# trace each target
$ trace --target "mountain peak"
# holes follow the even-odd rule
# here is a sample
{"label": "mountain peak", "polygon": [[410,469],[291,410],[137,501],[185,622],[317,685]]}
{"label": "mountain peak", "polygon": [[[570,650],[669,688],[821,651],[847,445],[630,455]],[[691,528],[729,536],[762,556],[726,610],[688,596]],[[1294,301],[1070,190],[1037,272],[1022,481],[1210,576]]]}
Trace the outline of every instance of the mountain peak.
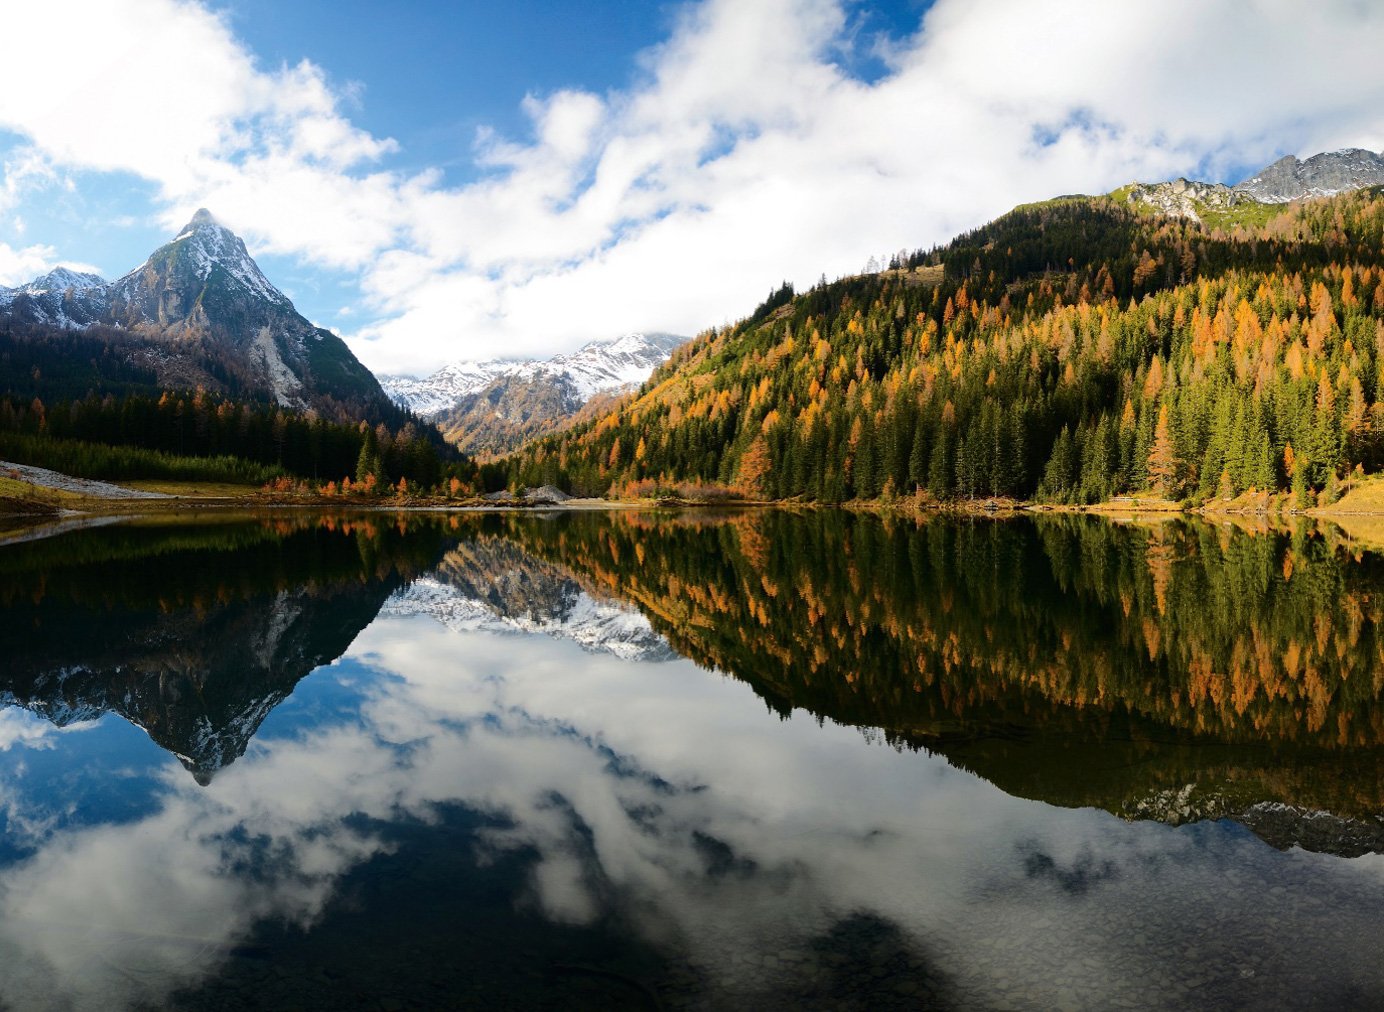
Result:
{"label": "mountain peak", "polygon": [[195,213],[183,231],[191,230],[203,226],[217,226],[219,224],[210,211],[205,208],[199,208]]}
{"label": "mountain peak", "polygon": [[63,291],[67,289],[84,289],[98,287],[106,284],[105,279],[96,274],[76,271],[64,266],[58,266],[46,274],[35,279],[22,289],[28,291]]}

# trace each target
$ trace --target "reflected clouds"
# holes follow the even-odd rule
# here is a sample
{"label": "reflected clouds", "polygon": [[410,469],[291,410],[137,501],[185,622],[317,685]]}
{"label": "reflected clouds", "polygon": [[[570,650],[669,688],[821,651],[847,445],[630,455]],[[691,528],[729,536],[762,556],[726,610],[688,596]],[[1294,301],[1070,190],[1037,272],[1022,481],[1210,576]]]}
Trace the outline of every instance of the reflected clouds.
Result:
{"label": "reflected clouds", "polygon": [[[495,817],[481,835],[480,862],[522,849],[535,855],[522,902],[557,923],[589,924],[617,907],[621,916],[727,994],[790,991],[796,964],[760,953],[808,952],[860,917],[894,926],[905,945],[944,966],[959,994],[997,1001],[1006,971],[1032,1000],[1058,1002],[1096,986],[1105,994],[1149,995],[1151,983],[1169,979],[1164,1005],[1187,998],[1188,945],[1223,925],[1227,908],[1252,922],[1294,913],[1268,890],[1274,876],[1294,876],[1300,894],[1338,901],[1339,936],[1303,931],[1292,960],[1376,966],[1364,926],[1379,895],[1379,857],[1349,861],[1297,852],[1282,856],[1225,823],[1180,829],[1016,799],[936,757],[867,743],[856,729],[770,712],[747,685],[686,662],[630,663],[553,638],[451,631],[426,618],[389,614],[366,628],[343,658],[300,684],[298,696],[328,685],[351,700],[325,723],[299,719],[290,705],[271,715],[242,759],[200,788],[172,761],[157,768],[157,810],[123,824],[51,829],[31,856],[0,869],[0,995],[16,1007],[47,1006],[56,993],[79,1009],[158,1000],[209,975],[265,920],[311,927],[330,913],[342,877],[396,846],[376,827],[403,819],[428,824],[455,804]],[[9,756],[51,744],[11,710],[0,714]],[[1248,935],[1216,954],[1227,974],[1252,970]],[[5,790],[22,801],[23,779],[8,779]]]}

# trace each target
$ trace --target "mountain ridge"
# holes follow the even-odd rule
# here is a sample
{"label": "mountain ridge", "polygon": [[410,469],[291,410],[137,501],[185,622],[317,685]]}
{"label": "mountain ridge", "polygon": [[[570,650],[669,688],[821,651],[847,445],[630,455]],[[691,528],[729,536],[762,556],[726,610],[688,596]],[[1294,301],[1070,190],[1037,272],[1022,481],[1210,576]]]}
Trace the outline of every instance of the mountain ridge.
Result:
{"label": "mountain ridge", "polygon": [[1235,191],[1247,194],[1264,203],[1283,203],[1304,198],[1330,196],[1362,187],[1384,184],[1384,155],[1360,148],[1346,148],[1317,154],[1303,160],[1291,155],[1285,156],[1233,187]]}
{"label": "mountain ridge", "polygon": [[1349,148],[1315,154],[1304,160],[1287,154],[1239,183],[1231,184],[1191,180],[1185,177],[1154,183],[1132,182],[1108,194],[1142,210],[1217,223],[1234,224],[1247,217],[1259,218],[1276,213],[1280,206],[1305,199],[1331,196],[1384,183],[1384,156],[1364,149]]}

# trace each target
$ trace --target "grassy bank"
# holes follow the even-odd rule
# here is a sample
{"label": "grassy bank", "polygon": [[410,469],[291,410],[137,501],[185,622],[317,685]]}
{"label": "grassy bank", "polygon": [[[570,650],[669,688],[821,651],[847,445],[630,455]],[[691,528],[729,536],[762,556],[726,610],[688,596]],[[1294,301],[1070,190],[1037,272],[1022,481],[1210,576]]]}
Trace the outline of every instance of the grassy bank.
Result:
{"label": "grassy bank", "polygon": [[30,484],[7,477],[0,477],[0,516],[12,517],[21,516],[49,516],[56,515],[62,507],[63,496],[51,490],[38,488]]}

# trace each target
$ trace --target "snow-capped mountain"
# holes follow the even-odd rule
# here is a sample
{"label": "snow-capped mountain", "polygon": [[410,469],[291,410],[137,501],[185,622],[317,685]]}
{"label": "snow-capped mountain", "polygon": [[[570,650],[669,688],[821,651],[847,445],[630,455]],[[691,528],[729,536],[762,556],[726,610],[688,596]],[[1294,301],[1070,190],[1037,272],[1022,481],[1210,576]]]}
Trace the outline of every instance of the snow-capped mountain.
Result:
{"label": "snow-capped mountain", "polygon": [[217,222],[207,209],[199,209],[175,238],[154,252],[145,262],[108,286],[108,297],[113,305],[146,320],[178,324],[205,318],[218,307],[205,305],[206,296],[213,293],[222,305],[238,301],[254,318],[267,318],[276,310],[293,312],[291,301],[269,282],[248,253],[241,238]]}
{"label": "snow-capped mountain", "polygon": [[109,282],[95,274],[75,271],[65,267],[60,267],[18,288],[0,288],[0,311],[7,310],[17,301],[22,300],[28,307],[28,316],[33,322],[66,329],[80,329],[100,315],[108,301],[103,291]]}
{"label": "snow-capped mountain", "polygon": [[1352,148],[1322,153],[1300,160],[1293,156],[1285,156],[1233,188],[1237,192],[1244,193],[1263,203],[1283,203],[1298,199],[1329,196],[1363,187],[1384,184],[1384,155],[1363,149]]}
{"label": "snow-capped mountain", "polygon": [[80,290],[101,287],[108,283],[98,274],[75,271],[67,267],[60,266],[15,291],[33,294],[40,294],[51,291],[60,293],[70,289]]}
{"label": "snow-capped mountain", "polygon": [[[598,394],[622,392],[636,388],[646,380],[658,366],[667,360],[674,350],[689,339],[683,336],[656,333],[626,335],[607,342],[591,342],[570,355],[559,355],[533,369],[532,377],[565,375],[570,380],[583,404]],[[515,374],[528,378],[528,374],[521,371]]]}
{"label": "snow-capped mountain", "polygon": [[612,340],[591,342],[570,355],[559,355],[547,360],[492,360],[481,362],[457,362],[444,367],[426,378],[398,375],[380,376],[381,385],[396,402],[423,417],[431,419],[452,408],[464,399],[478,394],[495,381],[505,377],[515,377],[526,380],[570,381],[574,396],[583,403],[598,394],[618,391],[640,384],[688,338],[667,334],[627,334]]}
{"label": "snow-capped mountain", "polygon": [[113,282],[62,267],[17,289],[0,289],[0,316],[31,327],[84,330],[123,346],[131,362],[153,369],[163,385],[269,395],[285,406],[326,408],[387,403],[379,384],[336,335],[311,325],[261,272],[239,237],[201,208],[181,231],[138,267]]}
{"label": "snow-capped mountain", "polygon": [[397,402],[439,425],[446,436],[464,451],[483,456],[507,453],[533,438],[561,429],[610,399],[635,389],[688,338],[667,334],[629,334],[613,340],[591,342],[575,352],[547,360],[519,361],[494,360],[480,363],[455,363],[424,379],[397,376],[381,378],[383,387]]}
{"label": "snow-capped mountain", "polygon": [[498,377],[509,374],[517,368],[528,363],[498,360],[481,362],[459,362],[450,364],[424,378],[402,375],[384,375],[379,377],[383,390],[399,405],[426,419],[431,419],[455,405],[459,400],[477,393]]}

